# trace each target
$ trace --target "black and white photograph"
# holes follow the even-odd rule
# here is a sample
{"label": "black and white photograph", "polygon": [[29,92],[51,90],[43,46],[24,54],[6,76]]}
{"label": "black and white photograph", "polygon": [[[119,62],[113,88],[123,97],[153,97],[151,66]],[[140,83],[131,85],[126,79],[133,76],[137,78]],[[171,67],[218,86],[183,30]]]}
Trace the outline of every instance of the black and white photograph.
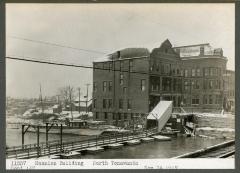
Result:
{"label": "black and white photograph", "polygon": [[207,4],[187,3],[134,3],[130,4],[124,3],[117,4],[111,3],[68,3],[45,3],[28,4],[8,3],[6,7],[6,161],[6,169],[194,169],[234,169],[235,163],[235,3],[213,3]]}

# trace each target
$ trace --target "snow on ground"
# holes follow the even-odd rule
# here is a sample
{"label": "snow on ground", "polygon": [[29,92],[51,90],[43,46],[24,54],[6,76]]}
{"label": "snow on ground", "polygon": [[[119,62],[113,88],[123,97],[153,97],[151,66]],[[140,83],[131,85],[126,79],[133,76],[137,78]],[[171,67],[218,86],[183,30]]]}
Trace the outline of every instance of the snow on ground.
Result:
{"label": "snow on ground", "polygon": [[223,113],[225,114],[217,113],[199,113],[195,116],[200,117],[211,117],[226,118],[233,118],[236,116],[230,113]]}
{"label": "snow on ground", "polygon": [[200,128],[196,128],[197,131],[203,130],[214,131],[221,131],[224,132],[222,131],[230,132],[234,132],[235,130],[236,129],[226,128],[220,128],[206,127],[202,127]]}
{"label": "snow on ground", "polygon": [[235,136],[235,115],[234,115],[230,113],[219,114],[215,113],[200,113],[196,116],[195,120],[197,124],[196,132],[195,134],[202,137],[217,138],[228,138],[233,139]]}
{"label": "snow on ground", "polygon": [[84,115],[88,114],[89,117],[92,117],[93,116],[92,112],[87,112],[89,113],[84,112],[80,112],[80,113],[77,111],[72,111],[72,114],[71,111],[62,111],[60,114],[60,116],[64,116],[66,118],[72,118],[73,115],[73,118],[80,118],[78,117]]}

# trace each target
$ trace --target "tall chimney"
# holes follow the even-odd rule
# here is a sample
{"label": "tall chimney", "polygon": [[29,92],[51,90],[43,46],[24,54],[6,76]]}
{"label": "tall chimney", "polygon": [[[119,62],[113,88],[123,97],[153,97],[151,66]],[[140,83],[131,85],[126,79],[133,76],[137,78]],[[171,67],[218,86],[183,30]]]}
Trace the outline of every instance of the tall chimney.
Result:
{"label": "tall chimney", "polygon": [[119,59],[121,55],[119,50],[118,52],[117,50],[117,58]]}

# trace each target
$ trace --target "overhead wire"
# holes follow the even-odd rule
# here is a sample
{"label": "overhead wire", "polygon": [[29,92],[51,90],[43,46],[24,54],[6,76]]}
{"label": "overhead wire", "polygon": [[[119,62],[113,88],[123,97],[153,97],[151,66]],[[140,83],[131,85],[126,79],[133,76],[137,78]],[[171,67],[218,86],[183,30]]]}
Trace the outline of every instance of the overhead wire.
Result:
{"label": "overhead wire", "polygon": [[[96,69],[100,70],[113,71],[125,72],[129,73],[138,74],[147,75],[154,74],[154,73],[143,71],[132,71],[120,69],[111,68],[113,69],[108,68],[104,68],[100,67],[89,66],[77,64],[69,64],[61,62],[48,61],[36,60],[36,59],[24,58],[15,57],[7,56],[6,59],[16,60],[21,61],[37,63],[52,65],[64,66],[69,67],[76,67],[80,68],[91,69],[95,70]],[[160,74],[163,76],[169,76],[168,72],[167,74]],[[202,76],[195,76],[194,78],[202,78]],[[183,78],[192,78],[192,77],[183,76],[185,77]],[[116,61],[109,61],[110,63],[114,63]],[[179,75],[175,77],[184,77]]]}
{"label": "overhead wire", "polygon": [[79,48],[74,47],[70,46],[63,45],[55,43],[45,41],[41,41],[32,39],[26,38],[15,36],[9,36],[7,37],[20,40],[24,40],[25,41],[37,43],[49,45],[59,47],[73,49],[78,51],[82,51],[94,53],[99,54],[106,54],[106,52],[105,52],[94,50]]}

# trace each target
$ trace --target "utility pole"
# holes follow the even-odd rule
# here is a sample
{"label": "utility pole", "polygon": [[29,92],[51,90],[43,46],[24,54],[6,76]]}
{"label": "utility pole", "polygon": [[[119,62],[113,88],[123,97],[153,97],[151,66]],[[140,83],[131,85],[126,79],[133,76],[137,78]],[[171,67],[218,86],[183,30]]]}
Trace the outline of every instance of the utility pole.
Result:
{"label": "utility pole", "polygon": [[60,97],[61,96],[57,95],[57,102],[59,106],[60,104]]}
{"label": "utility pole", "polygon": [[90,84],[86,84],[87,88],[86,103],[86,113],[88,113],[88,88]]}
{"label": "utility pole", "polygon": [[79,86],[78,90],[79,94],[79,115],[80,113],[80,96],[81,92],[80,94],[81,88]]}
{"label": "utility pole", "polygon": [[69,95],[70,105],[71,117],[73,121],[72,107],[72,90],[69,84]]}
{"label": "utility pole", "polygon": [[57,95],[57,105],[58,103],[57,111],[59,114],[62,110],[60,98],[60,95]]}
{"label": "utility pole", "polygon": [[41,83],[40,86],[40,99],[42,111],[42,121],[44,121],[44,117],[43,114],[44,110],[43,103],[42,94]]}

